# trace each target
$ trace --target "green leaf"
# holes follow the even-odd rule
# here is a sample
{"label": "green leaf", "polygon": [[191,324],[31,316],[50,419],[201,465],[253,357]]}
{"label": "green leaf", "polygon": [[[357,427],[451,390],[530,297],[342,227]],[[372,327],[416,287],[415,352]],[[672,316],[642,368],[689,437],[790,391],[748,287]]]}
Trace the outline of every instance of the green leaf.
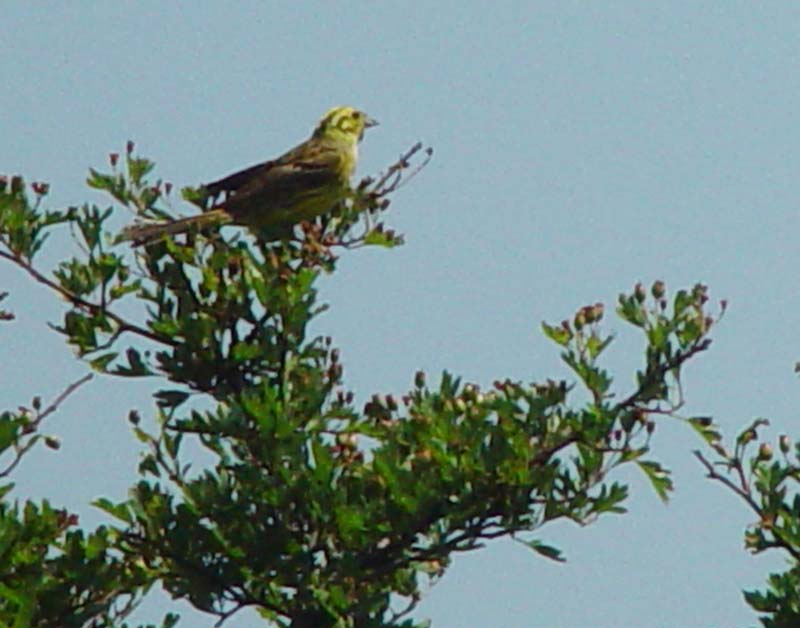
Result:
{"label": "green leaf", "polygon": [[91,360],[90,363],[91,368],[101,373],[106,372],[107,366],[119,355],[118,352],[109,352]]}
{"label": "green leaf", "polygon": [[104,511],[119,520],[130,525],[132,522],[132,517],[127,502],[115,504],[108,499],[103,497],[93,500],[92,505]]}
{"label": "green leaf", "polygon": [[668,493],[673,490],[673,483],[669,475],[669,471],[665,469],[658,463],[654,461],[636,461],[636,463],[650,481],[654,489],[661,500],[666,503],[668,500]]}
{"label": "green leaf", "polygon": [[128,360],[128,366],[118,366],[111,372],[117,375],[131,377],[148,376],[153,375],[153,371],[149,367],[142,359],[139,351],[133,348],[129,348],[126,352],[126,356]]}
{"label": "green leaf", "polygon": [[104,532],[104,528],[100,528],[100,532],[89,535],[85,545],[87,558],[94,559],[102,555],[107,550],[109,545],[107,536]]}
{"label": "green leaf", "polygon": [[595,359],[607,348],[614,339],[615,338],[611,335],[605,338],[593,333],[588,339],[586,343],[586,348],[590,358]]}
{"label": "green leaf", "polygon": [[358,533],[364,531],[367,527],[365,523],[364,516],[360,510],[355,508],[349,508],[341,507],[336,509],[335,516],[339,532],[346,541],[354,541],[357,537]]}
{"label": "green leaf", "polygon": [[148,456],[144,456],[138,467],[140,474],[144,475],[148,473],[156,477],[160,477],[161,473],[157,463],[155,459],[150,455],[146,455]]}
{"label": "green leaf", "polygon": [[201,208],[205,207],[206,200],[208,199],[208,193],[203,186],[195,188],[189,186],[182,188],[181,193],[182,198],[187,201]]}
{"label": "green leaf", "polygon": [[673,312],[676,318],[683,314],[686,309],[694,303],[694,298],[687,290],[679,290],[676,294],[674,299]]}
{"label": "green leaf", "polygon": [[364,238],[364,245],[373,245],[388,248],[393,248],[403,243],[402,236],[398,236],[392,233],[383,231],[376,228],[367,233]]}
{"label": "green leaf", "polygon": [[661,324],[657,324],[648,330],[648,339],[651,345],[655,348],[662,351],[666,349],[668,343],[669,331],[667,327]]}
{"label": "green leaf", "polygon": [[572,337],[572,333],[569,329],[562,326],[556,326],[550,325],[543,321],[541,325],[543,333],[549,338],[561,346],[567,346]]}
{"label": "green leaf", "polygon": [[233,347],[231,353],[234,360],[241,362],[251,360],[258,357],[262,353],[262,348],[256,343],[237,342]]}
{"label": "green leaf", "polygon": [[603,485],[597,498],[596,498],[592,507],[592,512],[599,514],[604,512],[608,512],[618,514],[623,514],[628,511],[623,507],[619,505],[627,499],[628,495],[628,490],[627,486],[614,482],[610,487]]}
{"label": "green leaf", "polygon": [[538,540],[534,539],[529,541],[519,540],[522,543],[539,554],[551,560],[559,562],[566,562],[566,560],[563,556],[561,550],[555,547],[545,544]]}
{"label": "green leaf", "polygon": [[619,297],[619,305],[617,309],[617,313],[622,319],[635,326],[639,327],[643,327],[647,320],[645,310],[641,303],[636,299],[634,295],[629,296],[622,294]]}
{"label": "green leaf", "polygon": [[0,452],[5,450],[17,441],[20,429],[27,421],[21,418],[14,417],[9,413],[3,413],[0,417]]}
{"label": "green leaf", "polygon": [[109,175],[103,174],[91,168],[89,169],[90,174],[87,180],[87,185],[95,189],[108,190],[112,190],[116,185],[117,179],[117,175]]}
{"label": "green leaf", "polygon": [[162,390],[155,393],[154,396],[157,401],[157,405],[162,408],[176,408],[183,403],[190,397],[190,393],[185,391],[172,389],[173,390]]}
{"label": "green leaf", "polygon": [[713,423],[711,417],[693,417],[686,420],[690,426],[709,444],[717,443],[722,440],[722,436]]}
{"label": "green leaf", "polygon": [[156,164],[144,158],[128,157],[128,172],[131,182],[135,185],[140,186],[144,177],[152,171]]}

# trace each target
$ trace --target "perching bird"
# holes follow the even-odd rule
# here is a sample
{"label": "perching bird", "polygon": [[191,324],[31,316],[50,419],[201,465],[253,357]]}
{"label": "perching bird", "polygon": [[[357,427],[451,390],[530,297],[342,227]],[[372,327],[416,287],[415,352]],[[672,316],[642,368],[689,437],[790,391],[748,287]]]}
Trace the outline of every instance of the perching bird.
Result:
{"label": "perching bird", "polygon": [[232,223],[252,227],[270,239],[280,238],[290,232],[292,226],[304,220],[311,220],[327,212],[347,197],[350,190],[349,180],[355,169],[359,143],[366,129],[378,123],[354,107],[334,107],[323,116],[309,139],[277,158],[251,167],[204,186],[210,198],[215,199],[225,192],[225,199],[203,214],[174,221],[132,225],[124,229],[119,239],[142,244],[162,236],[187,232],[190,228]]}

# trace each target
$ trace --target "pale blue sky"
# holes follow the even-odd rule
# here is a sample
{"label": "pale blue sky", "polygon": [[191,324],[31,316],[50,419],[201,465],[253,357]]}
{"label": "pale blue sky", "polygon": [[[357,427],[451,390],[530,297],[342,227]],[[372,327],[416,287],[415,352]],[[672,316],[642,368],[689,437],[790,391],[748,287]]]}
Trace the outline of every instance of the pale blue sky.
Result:
{"label": "pale blue sky", "polygon": [[[562,320],[584,303],[613,302],[620,291],[659,278],[676,288],[703,281],[731,306],[710,350],[685,373],[689,411],[715,415],[729,436],[755,415],[771,417],[774,430],[798,435],[798,382],[791,368],[800,357],[797,298],[800,74],[800,5],[783,2],[557,2],[216,3],[138,2],[6,3],[0,21],[0,171],[51,182],[53,207],[100,199],[83,185],[88,166],[100,166],[130,138],[175,185],[197,184],[274,155],[305,138],[321,113],[334,104],[358,105],[382,122],[362,144],[361,173],[376,172],[418,139],[435,146],[431,167],[396,196],[389,222],[407,235],[408,245],[396,251],[365,251],[344,255],[338,273],[321,284],[332,309],[317,325],[341,346],[349,382],[360,395],[405,391],[418,367],[435,374],[447,368],[485,385],[500,376],[527,380],[565,375],[556,350],[537,331],[540,320]],[[439,628],[504,627],[742,627],[756,624],[739,591],[759,586],[782,559],[749,557],[742,548],[742,530],[754,517],[730,495],[706,480],[690,451],[699,444],[683,425],[667,421],[658,427],[654,456],[673,468],[678,491],[666,508],[634,473],[618,477],[632,482],[631,513],[584,529],[554,524],[539,536],[562,547],[570,562],[557,565],[504,541],[460,558],[416,612]],[[122,499],[132,478],[138,454],[124,417],[131,406],[149,414],[152,383],[110,380],[84,387],[46,427],[64,440],[61,451],[37,450],[18,471],[19,497],[47,497],[80,513],[88,525],[103,519],[86,504],[99,495]],[[9,291],[18,322],[0,327],[4,367],[0,407],[14,407],[40,393],[49,399],[86,370],[44,323],[58,320],[61,304],[6,265],[0,265],[0,289]],[[623,390],[630,386],[642,344],[611,317],[605,326],[622,332],[608,360]],[[139,617],[149,619],[170,606],[158,596]],[[182,626],[211,625],[187,611]],[[226,624],[238,628],[255,624],[244,614]],[[45,262],[68,250],[64,241]]]}

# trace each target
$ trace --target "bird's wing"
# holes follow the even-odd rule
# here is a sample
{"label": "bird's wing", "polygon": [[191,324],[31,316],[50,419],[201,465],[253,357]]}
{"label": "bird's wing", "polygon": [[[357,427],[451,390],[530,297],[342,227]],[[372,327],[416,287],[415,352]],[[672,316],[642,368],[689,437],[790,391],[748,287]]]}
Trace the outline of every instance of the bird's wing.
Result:
{"label": "bird's wing", "polygon": [[212,196],[227,192],[227,199],[219,205],[235,216],[244,214],[256,204],[261,211],[274,207],[282,208],[293,203],[301,192],[332,184],[342,179],[342,153],[333,146],[317,145],[312,147],[301,145],[278,159],[253,166],[205,186]]}
{"label": "bird's wing", "polygon": [[275,160],[271,160],[247,168],[234,173],[216,181],[203,185],[211,197],[216,197],[224,192],[228,194],[235,193],[237,190],[250,181],[260,173],[268,171],[275,164]]}

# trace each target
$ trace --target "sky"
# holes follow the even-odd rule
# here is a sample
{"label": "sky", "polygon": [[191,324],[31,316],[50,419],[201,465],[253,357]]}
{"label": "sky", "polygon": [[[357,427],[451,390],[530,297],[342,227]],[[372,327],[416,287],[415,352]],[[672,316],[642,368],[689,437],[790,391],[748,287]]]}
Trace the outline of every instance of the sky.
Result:
{"label": "sky", "polygon": [[[794,364],[800,357],[797,275],[800,184],[797,113],[800,109],[800,4],[780,2],[463,2],[228,2],[6,3],[0,41],[0,171],[51,183],[50,207],[107,201],[84,186],[88,167],[106,167],[108,153],[122,151],[128,139],[176,186],[196,185],[281,153],[306,137],[321,114],[335,104],[357,105],[381,122],[361,144],[360,174],[377,173],[419,139],[436,150],[430,166],[396,195],[386,221],[408,239],[401,249],[353,251],[342,257],[337,274],[323,279],[320,290],[332,309],[315,325],[341,347],[347,382],[361,396],[407,390],[418,368],[435,375],[447,369],[484,386],[504,377],[528,381],[569,376],[554,347],[539,331],[540,321],[561,321],[584,304],[603,301],[610,313],[619,292],[662,278],[673,290],[705,282],[713,299],[730,302],[710,351],[690,364],[685,374],[686,412],[713,415],[729,438],[758,415],[770,418],[769,439],[785,432],[800,438],[796,417],[800,394]],[[630,512],[583,528],[564,523],[544,527],[537,537],[564,550],[568,563],[555,564],[512,542],[495,542],[479,552],[458,556],[441,582],[427,592],[414,617],[432,619],[434,628],[509,627],[745,627],[758,623],[741,595],[786,565],[780,555],[751,557],[743,548],[743,531],[754,515],[720,486],[709,482],[691,452],[701,444],[685,425],[665,418],[658,426],[652,456],[673,469],[677,492],[665,507],[637,474],[624,472],[611,479],[631,482]],[[153,383],[98,378],[71,397],[44,428],[63,441],[58,453],[41,448],[26,458],[15,476],[17,498],[46,499],[79,513],[86,526],[105,521],[88,503],[101,495],[124,500],[140,453],[125,418],[132,407],[151,417]],[[38,394],[49,400],[88,370],[45,324],[58,321],[64,305],[9,265],[0,265],[0,284],[18,321],[0,326],[2,369],[0,408],[14,408]],[[641,339],[612,315],[603,327],[618,334],[607,361],[621,391],[630,390],[643,351]],[[153,622],[169,608],[184,614],[182,625],[209,626],[214,622],[156,593],[135,619]],[[73,249],[58,239],[40,261],[45,268]],[[225,624],[236,628],[256,624],[244,613]]]}

